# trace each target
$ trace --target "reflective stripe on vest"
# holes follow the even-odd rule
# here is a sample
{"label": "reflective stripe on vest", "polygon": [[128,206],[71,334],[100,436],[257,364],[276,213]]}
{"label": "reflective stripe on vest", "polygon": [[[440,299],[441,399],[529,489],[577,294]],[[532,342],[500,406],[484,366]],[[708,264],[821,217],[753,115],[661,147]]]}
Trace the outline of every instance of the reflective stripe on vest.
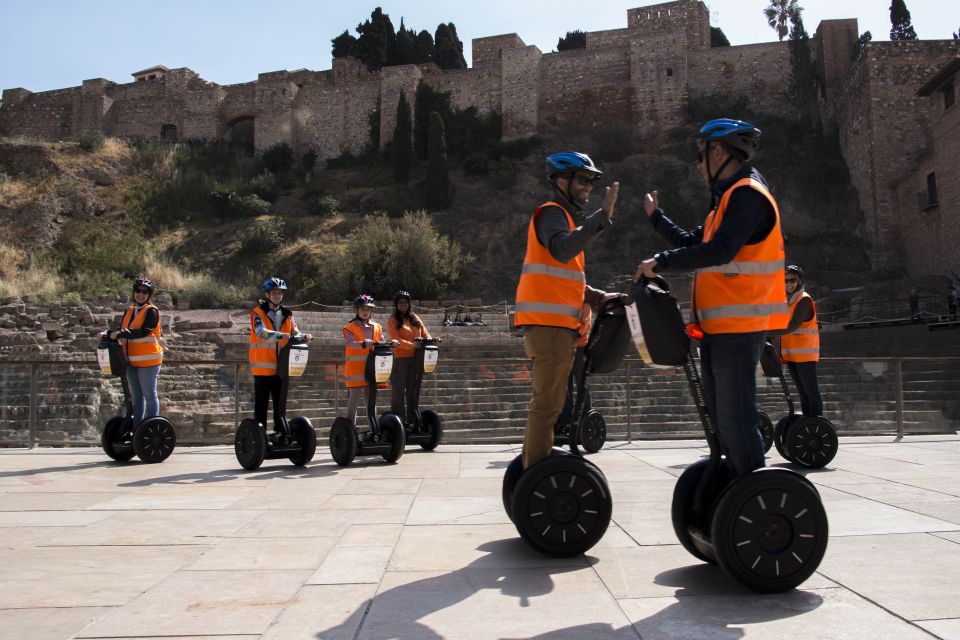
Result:
{"label": "reflective stripe on vest", "polygon": [[[347,388],[366,387],[365,374],[366,359],[372,346],[367,348],[359,347],[345,347],[345,354],[344,381]],[[343,330],[345,340],[348,333],[352,336],[355,342],[360,342],[365,339],[363,329],[356,322],[352,321],[346,324]],[[373,321],[373,339],[376,343],[382,340],[382,326]]]}
{"label": "reflective stripe on vest", "polygon": [[744,178],[735,183],[725,191],[716,209],[710,212],[704,225],[703,243],[709,242],[721,225],[732,194],[737,188],[751,188],[762,194],[770,203],[775,214],[775,224],[769,234],[760,243],[743,245],[731,263],[696,270],[693,289],[693,307],[702,330],[707,333],[744,333],[786,328],[790,316],[783,285],[784,275],[784,253],[778,205],[766,187],[758,181],[751,178]]}
{"label": "reflective stripe on vest", "polygon": [[802,323],[798,329],[790,334],[781,335],[781,356],[785,362],[815,362],[819,361],[820,342],[818,325],[815,305],[811,296],[804,291],[796,292],[789,302],[791,318],[802,299],[808,299],[813,310],[813,317],[809,321]]}
{"label": "reflective stripe on vest", "polygon": [[[131,366],[138,367],[150,367],[162,364],[163,356],[163,351],[160,340],[161,334],[158,309],[158,322],[156,327],[146,336],[142,338],[129,338],[122,340],[123,349]],[[144,323],[148,309],[157,309],[153,304],[146,304],[135,314],[135,307],[128,307],[121,322],[121,328],[140,329]]]}
{"label": "reflective stripe on vest", "polygon": [[585,288],[584,257],[583,251],[566,263],[561,263],[553,258],[548,248],[541,244],[536,234],[536,217],[544,209],[551,206],[559,207],[565,214],[570,232],[576,228],[572,217],[561,204],[552,201],[543,204],[535,210],[528,226],[526,253],[516,294],[515,326],[529,325],[562,327],[576,331],[579,326]]}
{"label": "reflective stripe on vest", "polygon": [[[248,356],[253,376],[276,376],[279,351],[287,344],[288,340],[273,341],[260,339],[256,334],[255,326],[255,318],[259,317],[264,327],[269,329],[274,324],[260,307],[256,307],[251,310],[251,328],[249,342]],[[284,317],[280,328],[276,330],[282,333],[293,334],[293,316],[291,314]]]}

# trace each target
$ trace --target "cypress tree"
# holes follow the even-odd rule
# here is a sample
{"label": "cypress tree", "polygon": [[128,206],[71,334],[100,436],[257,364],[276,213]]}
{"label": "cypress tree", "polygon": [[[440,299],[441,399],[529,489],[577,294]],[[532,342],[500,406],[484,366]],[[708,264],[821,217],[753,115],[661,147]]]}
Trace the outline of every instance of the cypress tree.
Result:
{"label": "cypress tree", "polygon": [[451,23],[438,25],[434,39],[434,62],[442,69],[463,69],[467,67],[463,54],[463,44],[458,38],[455,25]]}
{"label": "cypress tree", "polygon": [[586,47],[586,34],[580,29],[572,31],[568,31],[565,36],[558,40],[557,51],[566,51]]}
{"label": "cypress tree", "polygon": [[444,120],[438,112],[432,111],[429,115],[429,138],[427,164],[427,206],[430,211],[435,211],[447,208],[450,203],[450,186]]}
{"label": "cypress tree", "polygon": [[412,125],[410,108],[403,90],[401,89],[397,106],[395,129],[392,141],[392,161],[394,180],[400,183],[408,183],[410,175],[410,169],[413,159],[412,136]]}
{"label": "cypress tree", "polygon": [[905,4],[905,0],[892,0],[890,7],[890,16],[891,24],[890,37],[891,41],[910,40],[917,40],[917,35],[911,23],[911,15]]}
{"label": "cypress tree", "polygon": [[370,71],[376,71],[387,65],[396,57],[396,36],[394,28],[388,15],[383,13],[381,8],[377,7],[371,14],[371,18],[363,23],[357,26],[356,30],[360,35],[357,46],[358,56],[366,65]]}

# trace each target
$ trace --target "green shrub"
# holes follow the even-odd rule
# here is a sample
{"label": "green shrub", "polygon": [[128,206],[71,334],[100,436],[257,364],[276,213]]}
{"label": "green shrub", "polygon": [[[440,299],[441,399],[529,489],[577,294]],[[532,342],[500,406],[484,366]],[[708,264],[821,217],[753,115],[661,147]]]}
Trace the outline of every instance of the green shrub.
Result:
{"label": "green shrub", "polygon": [[318,158],[317,153],[313,148],[309,148],[303,155],[301,161],[304,170],[308,173],[312,172],[316,164]]}
{"label": "green shrub", "polygon": [[486,153],[478,153],[468,155],[463,162],[463,169],[466,175],[471,176],[484,176],[488,174],[490,161]]}
{"label": "green shrub", "polygon": [[184,293],[189,300],[191,308],[236,308],[243,302],[236,287],[210,278],[203,278],[195,285],[186,289]]}
{"label": "green shrub", "polygon": [[251,194],[232,199],[231,206],[231,210],[233,214],[239,217],[255,217],[268,214],[272,211],[271,205],[256,195]]}
{"label": "green shrub", "polygon": [[77,144],[80,149],[87,152],[97,151],[105,144],[105,137],[102,132],[93,130],[87,130],[80,133],[77,137]]}
{"label": "green shrub", "polygon": [[305,199],[306,203],[307,213],[323,218],[331,217],[338,213],[340,207],[339,203],[335,197],[331,195],[315,195]]}
{"label": "green shrub", "polygon": [[283,221],[275,216],[265,219],[256,221],[247,231],[241,243],[240,254],[262,255],[277,250],[283,245],[285,238],[285,231]]}
{"label": "green shrub", "polygon": [[517,180],[517,163],[511,159],[506,157],[502,157],[494,161],[490,164],[489,178],[495,187],[499,189],[505,189],[513,187]]}
{"label": "green shrub", "polygon": [[268,148],[263,154],[261,160],[263,166],[274,174],[278,174],[289,171],[293,167],[294,157],[292,148],[285,142],[280,142]]}
{"label": "green shrub", "polygon": [[275,201],[279,194],[278,184],[275,175],[268,170],[265,170],[252,179],[245,190],[247,194],[254,194],[264,200],[271,203]]}

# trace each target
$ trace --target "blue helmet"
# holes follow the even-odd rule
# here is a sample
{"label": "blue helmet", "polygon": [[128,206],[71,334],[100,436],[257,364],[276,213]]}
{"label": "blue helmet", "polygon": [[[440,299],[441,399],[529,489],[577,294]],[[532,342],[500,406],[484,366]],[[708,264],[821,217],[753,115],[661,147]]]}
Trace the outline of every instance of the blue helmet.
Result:
{"label": "blue helmet", "polygon": [[694,137],[701,140],[722,142],[729,147],[738,151],[742,154],[744,160],[750,160],[758,148],[761,131],[749,123],[743,121],[726,118],[719,118],[705,123]]}
{"label": "blue helmet", "polygon": [[269,292],[274,289],[287,290],[287,283],[282,279],[278,277],[271,277],[263,282],[262,286],[263,292]]}
{"label": "blue helmet", "polygon": [[595,176],[603,175],[603,172],[596,167],[591,159],[588,155],[577,152],[559,152],[551,155],[546,158],[546,175],[548,180],[552,180],[555,175],[562,173],[572,173],[578,171],[589,173]]}

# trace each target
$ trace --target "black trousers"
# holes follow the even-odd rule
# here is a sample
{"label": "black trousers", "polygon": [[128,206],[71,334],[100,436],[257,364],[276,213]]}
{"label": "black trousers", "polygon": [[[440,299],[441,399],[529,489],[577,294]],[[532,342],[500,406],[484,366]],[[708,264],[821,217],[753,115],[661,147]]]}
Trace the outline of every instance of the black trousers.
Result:
{"label": "black trousers", "polygon": [[255,403],[254,412],[256,421],[267,427],[267,417],[268,403],[271,397],[273,401],[274,430],[278,430],[285,413],[289,382],[289,378],[283,378],[275,376],[255,376]]}
{"label": "black trousers", "polygon": [[817,362],[787,362],[790,373],[798,389],[800,397],[802,415],[807,416],[822,416],[823,408],[822,398],[819,390],[817,376]]}

